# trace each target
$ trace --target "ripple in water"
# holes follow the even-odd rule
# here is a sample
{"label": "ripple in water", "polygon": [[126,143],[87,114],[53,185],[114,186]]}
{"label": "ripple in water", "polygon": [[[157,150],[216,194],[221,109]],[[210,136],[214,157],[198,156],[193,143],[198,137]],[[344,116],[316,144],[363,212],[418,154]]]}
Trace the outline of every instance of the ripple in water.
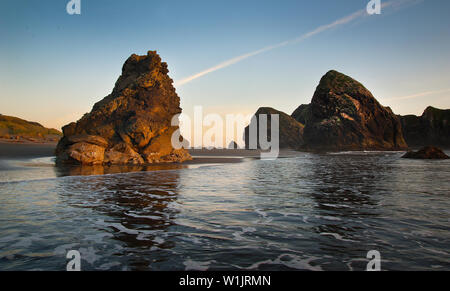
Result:
{"label": "ripple in water", "polygon": [[[382,268],[386,270],[450,270],[449,242],[450,238],[450,161],[420,161],[400,159],[401,153],[366,153],[316,154],[300,154],[296,157],[272,161],[250,160],[240,163],[191,168],[179,167],[162,169],[133,169],[127,174],[113,169],[105,176],[105,169],[100,169],[97,176],[82,176],[83,170],[56,169],[35,163],[31,175],[29,165],[17,168],[13,174],[2,172],[0,186],[0,270],[65,270],[67,250],[75,249],[81,252],[83,270],[364,270],[367,263],[366,255],[369,250],[379,250],[382,256]],[[31,180],[39,170],[41,179]]]}

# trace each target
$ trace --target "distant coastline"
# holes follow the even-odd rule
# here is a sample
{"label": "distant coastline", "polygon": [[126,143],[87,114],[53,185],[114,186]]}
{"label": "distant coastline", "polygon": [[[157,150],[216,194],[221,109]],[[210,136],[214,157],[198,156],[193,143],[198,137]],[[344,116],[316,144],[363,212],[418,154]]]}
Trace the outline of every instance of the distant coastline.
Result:
{"label": "distant coastline", "polygon": [[47,157],[54,156],[54,151],[56,146],[56,142],[35,142],[23,140],[19,141],[9,141],[4,139],[0,139],[0,159],[29,159],[43,157]]}
{"label": "distant coastline", "polygon": [[[230,149],[192,149],[188,151],[193,156],[192,160],[182,163],[155,164],[133,165],[97,165],[93,166],[83,165],[75,165],[57,166],[50,162],[45,166],[55,166],[62,175],[97,175],[117,173],[159,170],[167,170],[185,168],[196,166],[215,164],[221,164],[240,163],[246,160],[256,159],[260,158],[260,150]],[[0,139],[0,169],[9,171],[14,169],[14,165],[28,166],[29,161],[34,159],[55,157],[56,142],[33,142],[29,141],[15,142]],[[284,158],[298,156],[301,152],[290,150],[281,150],[278,158]]]}
{"label": "distant coastline", "polygon": [[62,136],[62,132],[56,129],[51,128],[47,128],[37,122],[29,121],[17,117],[0,114],[0,142],[15,143],[57,143]]}
{"label": "distant coastline", "polygon": [[[30,159],[44,157],[55,157],[56,142],[35,141],[25,140],[22,139],[17,141],[0,138],[0,159]],[[185,162],[185,164],[197,164],[203,162],[215,162],[219,163],[224,162],[231,162],[248,158],[260,158],[261,150],[233,149],[190,149],[189,153],[195,158],[191,161]],[[291,157],[299,154],[300,153],[311,153],[315,151],[304,151],[281,149],[279,157],[282,158]],[[410,149],[418,149],[421,147],[417,146]],[[448,148],[444,148],[447,152]]]}

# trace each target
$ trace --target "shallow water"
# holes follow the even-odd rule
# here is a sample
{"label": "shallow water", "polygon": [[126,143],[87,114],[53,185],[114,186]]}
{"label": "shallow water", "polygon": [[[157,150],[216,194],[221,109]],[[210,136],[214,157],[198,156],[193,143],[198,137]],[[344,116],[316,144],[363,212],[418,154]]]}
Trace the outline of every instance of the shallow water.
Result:
{"label": "shallow water", "polygon": [[[105,172],[111,174],[88,176],[66,176],[73,174],[83,175],[87,172],[54,168],[49,158],[23,162],[9,162],[14,168],[0,167],[0,270],[65,270],[67,262],[66,253],[70,250],[79,250],[82,258],[81,270],[365,270],[368,260],[366,256],[369,250],[378,250],[381,254],[381,268],[385,270],[450,270],[450,161],[429,161],[400,159],[401,153],[347,153],[314,155],[299,153],[297,157],[279,159],[275,161],[247,160],[241,163],[153,169],[133,169],[128,173]],[[104,174],[104,170],[94,170],[87,174]]]}

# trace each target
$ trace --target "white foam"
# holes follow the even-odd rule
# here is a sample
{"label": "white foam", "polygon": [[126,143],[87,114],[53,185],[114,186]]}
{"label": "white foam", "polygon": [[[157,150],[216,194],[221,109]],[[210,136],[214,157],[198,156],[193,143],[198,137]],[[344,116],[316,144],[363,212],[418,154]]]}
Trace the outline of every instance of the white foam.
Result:
{"label": "white foam", "polygon": [[356,242],[356,241],[348,239],[345,239],[340,235],[336,233],[333,233],[323,232],[319,234],[321,235],[328,236],[332,236],[336,239],[341,241],[352,242]]}
{"label": "white foam", "polygon": [[241,269],[253,270],[257,270],[262,265],[283,265],[290,268],[300,270],[322,271],[322,268],[319,266],[315,266],[311,265],[311,261],[319,259],[315,257],[311,257],[304,259],[299,256],[292,254],[280,254],[276,259],[272,260],[268,260],[257,262],[246,268],[241,268],[243,267],[235,266]]}
{"label": "white foam", "polygon": [[185,266],[185,271],[207,271],[210,265],[215,262],[217,262],[213,260],[211,261],[199,262],[201,261],[194,261],[190,259],[183,262],[183,263]]}
{"label": "white foam", "polygon": [[142,218],[156,220],[161,220],[161,217],[148,215],[140,215],[132,213],[125,213],[125,215],[136,218]]}

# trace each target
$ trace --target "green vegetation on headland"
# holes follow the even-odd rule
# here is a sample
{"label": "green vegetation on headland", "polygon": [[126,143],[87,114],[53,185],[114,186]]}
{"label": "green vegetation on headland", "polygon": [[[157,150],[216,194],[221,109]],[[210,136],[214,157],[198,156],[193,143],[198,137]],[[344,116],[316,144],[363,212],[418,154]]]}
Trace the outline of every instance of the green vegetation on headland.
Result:
{"label": "green vegetation on headland", "polygon": [[59,130],[46,128],[40,124],[36,122],[32,122],[21,119],[16,117],[8,116],[0,114],[0,138],[13,141],[20,141],[43,142],[56,142],[61,138],[62,134]]}

